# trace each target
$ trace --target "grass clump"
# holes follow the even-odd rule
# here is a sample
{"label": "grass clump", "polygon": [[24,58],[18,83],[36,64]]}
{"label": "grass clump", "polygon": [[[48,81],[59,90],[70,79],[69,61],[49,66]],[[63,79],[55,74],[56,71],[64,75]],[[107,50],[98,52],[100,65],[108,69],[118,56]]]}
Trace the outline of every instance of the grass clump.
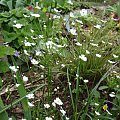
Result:
{"label": "grass clump", "polygon": [[[47,3],[41,2],[36,6],[32,6],[32,9],[24,8],[14,9],[8,12],[1,13],[0,21],[2,29],[2,33],[4,40],[4,54],[0,51],[1,59],[1,63],[3,66],[3,57],[7,56],[8,59],[3,67],[7,69],[1,74],[1,90],[1,100],[0,119],[5,114],[8,120],[8,116],[14,119],[20,119],[24,118],[28,120],[32,119],[41,120],[84,120],[91,119],[95,120],[97,119],[104,120],[111,119],[115,120],[119,119],[120,103],[120,81],[119,83],[120,76],[119,72],[120,48],[119,41],[120,37],[119,33],[119,29],[116,30],[118,23],[111,18],[97,15],[93,9],[87,9],[73,10],[74,4],[66,1],[63,5],[70,5],[70,11],[66,13],[62,7],[62,3]],[[11,52],[6,50],[8,46],[11,48]]]}

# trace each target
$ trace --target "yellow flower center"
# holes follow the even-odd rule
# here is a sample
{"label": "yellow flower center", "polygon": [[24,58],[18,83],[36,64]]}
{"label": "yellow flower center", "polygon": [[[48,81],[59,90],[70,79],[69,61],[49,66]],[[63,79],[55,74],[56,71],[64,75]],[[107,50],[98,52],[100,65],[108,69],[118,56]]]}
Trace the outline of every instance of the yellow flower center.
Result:
{"label": "yellow flower center", "polygon": [[106,103],[103,107],[103,109],[105,112],[108,108],[108,105]]}

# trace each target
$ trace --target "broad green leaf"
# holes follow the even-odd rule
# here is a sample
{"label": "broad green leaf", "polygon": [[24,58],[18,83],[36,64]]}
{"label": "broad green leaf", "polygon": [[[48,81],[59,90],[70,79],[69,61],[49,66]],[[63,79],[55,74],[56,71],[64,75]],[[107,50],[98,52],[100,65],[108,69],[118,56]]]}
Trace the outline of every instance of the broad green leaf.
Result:
{"label": "broad green leaf", "polygon": [[57,2],[60,6],[64,6],[64,5],[66,1],[67,0],[57,0]]}
{"label": "broad green leaf", "polygon": [[22,0],[17,0],[16,3],[15,8],[22,7],[24,6],[24,1]]}
{"label": "broad green leaf", "polygon": [[100,97],[100,93],[98,91],[94,91],[94,93],[93,93],[95,97],[95,98],[99,98]]}
{"label": "broad green leaf", "polygon": [[116,94],[116,96],[120,101],[120,94]]}
{"label": "broad green leaf", "polygon": [[15,51],[13,48],[4,46],[0,46],[0,58],[5,57],[7,55],[14,55]]}
{"label": "broad green leaf", "polygon": [[12,5],[12,0],[9,0],[7,3],[9,9],[11,10],[13,8]]}
{"label": "broad green leaf", "polygon": [[4,12],[0,14],[2,17],[6,17],[7,18],[11,16],[12,15],[8,12]]}
{"label": "broad green leaf", "polygon": [[0,5],[2,5],[6,6],[7,4],[6,5],[6,0],[1,0],[0,3]]}
{"label": "broad green leaf", "polygon": [[100,85],[99,90],[103,90],[108,88],[108,86],[101,86]]}
{"label": "broad green leaf", "polygon": [[17,35],[14,33],[10,33],[6,31],[3,31],[4,41],[9,43],[16,39],[18,35]]}
{"label": "broad green leaf", "polygon": [[0,72],[4,73],[8,71],[9,71],[8,63],[4,61],[0,61]]}
{"label": "broad green leaf", "polygon": [[46,12],[47,10],[47,8],[45,6],[42,11],[42,12]]}

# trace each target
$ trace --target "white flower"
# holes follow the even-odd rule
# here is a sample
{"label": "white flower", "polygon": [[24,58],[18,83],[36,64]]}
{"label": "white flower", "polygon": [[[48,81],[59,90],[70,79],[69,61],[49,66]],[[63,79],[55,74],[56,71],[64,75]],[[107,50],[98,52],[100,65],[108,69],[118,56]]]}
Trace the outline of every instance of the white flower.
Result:
{"label": "white flower", "polygon": [[69,120],[69,118],[67,117],[64,118],[67,120]]}
{"label": "white flower", "polygon": [[65,64],[61,64],[61,67],[65,67]]}
{"label": "white flower", "polygon": [[77,73],[76,75],[77,79],[79,76]]}
{"label": "white flower", "polygon": [[9,66],[9,67],[12,71],[17,72],[18,70],[16,66]]}
{"label": "white flower", "polygon": [[112,45],[112,43],[108,42],[109,45]]}
{"label": "white flower", "polygon": [[61,48],[66,46],[58,45],[56,43],[56,47]]}
{"label": "white flower", "polygon": [[70,24],[75,25],[75,22],[73,22]]}
{"label": "white flower", "polygon": [[95,114],[99,116],[101,114],[99,112],[95,111]]}
{"label": "white flower", "polygon": [[72,28],[71,30],[70,28],[70,33],[73,35],[77,35],[76,29]]}
{"label": "white flower", "polygon": [[53,18],[56,19],[60,19],[60,16],[56,15],[53,15]]}
{"label": "white flower", "polygon": [[116,78],[120,79],[120,76],[116,75]]}
{"label": "white flower", "polygon": [[77,20],[75,21],[81,24],[82,24],[84,23],[80,20]]}
{"label": "white flower", "polygon": [[29,46],[33,45],[34,47],[35,43],[33,43],[27,42],[26,39],[24,42],[25,46]]}
{"label": "white flower", "polygon": [[14,85],[17,87],[18,87],[21,85],[19,84]]}
{"label": "white flower", "polygon": [[39,35],[38,37],[40,38],[44,38],[43,35]]}
{"label": "white flower", "polygon": [[31,103],[29,101],[28,103],[29,107],[33,107],[35,105]]}
{"label": "white flower", "polygon": [[26,47],[27,46],[31,46],[31,43],[26,41],[26,39],[24,43]]}
{"label": "white flower", "polygon": [[39,77],[44,78],[44,75],[42,75]]}
{"label": "white flower", "polygon": [[55,45],[55,43],[51,41],[47,41],[46,44],[47,48],[52,48],[53,45]]}
{"label": "white flower", "polygon": [[86,49],[86,54],[90,54],[91,53],[87,50]]}
{"label": "white flower", "polygon": [[119,85],[118,85],[115,86],[118,88],[120,87]]}
{"label": "white flower", "polygon": [[94,104],[97,106],[99,106],[99,104],[97,103]]}
{"label": "white flower", "polygon": [[96,54],[96,57],[100,58],[102,56],[100,54]]}
{"label": "white flower", "polygon": [[56,13],[61,12],[59,11],[58,11],[55,7],[54,10]]}
{"label": "white flower", "polygon": [[61,112],[64,117],[66,113],[66,110],[65,112],[62,108],[60,111]]}
{"label": "white flower", "polygon": [[101,25],[98,25],[98,24],[94,26],[95,28],[100,29],[101,27]]}
{"label": "white flower", "polygon": [[19,29],[20,28],[24,25],[17,23],[19,24],[13,25],[13,26]]}
{"label": "white flower", "polygon": [[40,51],[36,51],[36,56],[42,56],[42,52]]}
{"label": "white flower", "polygon": [[34,30],[31,29],[30,30],[33,34]]}
{"label": "white flower", "polygon": [[71,84],[72,83],[68,82],[69,86],[71,86]]}
{"label": "white flower", "polygon": [[28,50],[24,50],[24,53],[29,56],[28,52],[26,51]]}
{"label": "white flower", "polygon": [[35,8],[40,10],[41,8],[37,5]]}
{"label": "white flower", "polygon": [[74,18],[75,17],[73,13],[74,12],[70,12],[70,17]]}
{"label": "white flower", "polygon": [[75,28],[71,28],[73,29],[70,29],[70,33],[73,35],[77,35],[76,29]]}
{"label": "white flower", "polygon": [[84,83],[88,83],[89,81],[85,79],[84,81],[83,79]]}
{"label": "white flower", "polygon": [[114,64],[116,62],[109,60],[108,61],[109,63]]}
{"label": "white flower", "polygon": [[80,12],[81,16],[85,16],[89,14],[88,13],[86,9],[84,9],[80,10]]}
{"label": "white flower", "polygon": [[12,118],[8,118],[8,120],[12,120]]}
{"label": "white flower", "polygon": [[45,117],[45,120],[52,120],[52,118],[50,117]]}
{"label": "white flower", "polygon": [[82,44],[78,42],[74,43],[78,46],[82,46]]}
{"label": "white flower", "polygon": [[32,64],[37,65],[39,62],[37,60],[33,59],[31,61]]}
{"label": "white flower", "polygon": [[43,69],[46,68],[42,65],[39,66]]}
{"label": "white flower", "polygon": [[50,109],[50,105],[48,104],[44,104],[44,107],[48,109],[49,107]]}
{"label": "white flower", "polygon": [[57,97],[54,101],[55,104],[59,105],[63,105],[63,102]]}
{"label": "white flower", "polygon": [[115,94],[116,93],[112,92],[108,95],[111,97],[115,97]]}
{"label": "white flower", "polygon": [[16,78],[16,75],[14,73],[13,77]]}
{"label": "white flower", "polygon": [[81,60],[86,61],[87,61],[87,57],[83,54],[82,53],[79,57]]}
{"label": "white flower", "polygon": [[114,54],[113,55],[114,58],[117,58],[120,57]]}
{"label": "white flower", "polygon": [[13,22],[16,23],[18,21],[14,20]]}
{"label": "white flower", "polygon": [[54,90],[56,93],[57,89],[57,88],[55,88]]}
{"label": "white flower", "polygon": [[69,0],[66,2],[70,4],[73,5],[72,1],[70,0]]}
{"label": "white flower", "polygon": [[37,17],[41,17],[40,16],[39,14],[31,14],[31,16]]}
{"label": "white flower", "polygon": [[26,82],[28,81],[28,77],[24,76],[23,77],[23,81]]}
{"label": "white flower", "polygon": [[52,102],[52,106],[56,107],[56,106],[55,102]]}
{"label": "white flower", "polygon": [[25,18],[30,17],[30,16],[23,14],[23,15]]}
{"label": "white flower", "polygon": [[98,47],[98,44],[90,43],[93,47],[94,46]]}
{"label": "white flower", "polygon": [[104,43],[106,42],[102,41],[103,44],[106,44]]}
{"label": "white flower", "polygon": [[32,93],[28,94],[25,96],[29,99],[33,99],[34,98],[34,94]]}
{"label": "white flower", "polygon": [[27,120],[25,119],[21,118],[23,119],[20,120]]}

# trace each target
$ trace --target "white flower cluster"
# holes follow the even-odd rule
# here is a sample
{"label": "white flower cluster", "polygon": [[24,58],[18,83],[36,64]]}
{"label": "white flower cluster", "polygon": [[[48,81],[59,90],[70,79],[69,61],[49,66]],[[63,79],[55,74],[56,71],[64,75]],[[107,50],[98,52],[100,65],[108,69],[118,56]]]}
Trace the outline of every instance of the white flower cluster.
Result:
{"label": "white flower cluster", "polygon": [[31,43],[25,40],[24,42],[25,46],[33,46],[37,44],[35,43]]}
{"label": "white flower cluster", "polygon": [[17,72],[19,67],[20,66],[15,67],[17,66],[9,66],[9,67],[12,71]]}

